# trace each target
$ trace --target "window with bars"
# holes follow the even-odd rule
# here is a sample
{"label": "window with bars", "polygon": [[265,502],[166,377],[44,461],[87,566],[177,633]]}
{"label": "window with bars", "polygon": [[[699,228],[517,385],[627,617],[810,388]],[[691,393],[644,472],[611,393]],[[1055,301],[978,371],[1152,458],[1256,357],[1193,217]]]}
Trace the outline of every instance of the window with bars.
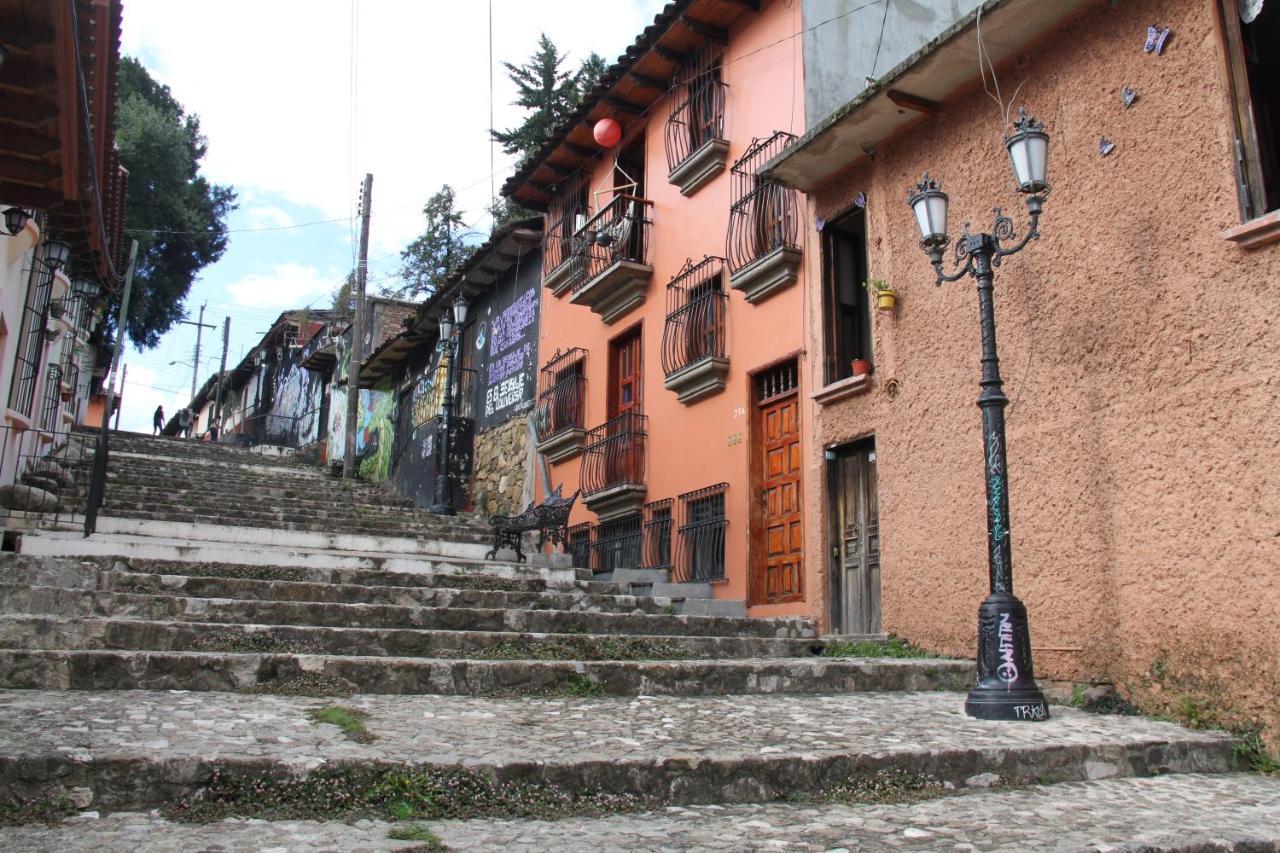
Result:
{"label": "window with bars", "polygon": [[596,572],[606,572],[624,568],[639,568],[641,564],[642,536],[642,523],[640,514],[637,513],[602,522],[596,526],[591,544],[592,558],[592,570]]}
{"label": "window with bars", "polygon": [[668,499],[652,502],[644,506],[644,550],[643,569],[671,569],[672,521],[673,499]]}
{"label": "window with bars", "polygon": [[702,361],[712,358],[724,358],[726,354],[726,322],[728,296],[723,287],[723,258],[707,256],[699,262],[687,261],[681,271],[667,286],[667,312],[664,328],[662,350],[662,363],[665,375],[669,377]]}
{"label": "window with bars", "polygon": [[[543,260],[544,280],[549,278],[553,282],[564,279],[564,288],[572,285],[571,267],[575,262],[585,270],[582,252],[586,245],[577,234],[590,216],[589,187],[586,175],[571,178],[560,185],[549,206],[545,224]],[[548,284],[557,294],[563,289]],[[551,276],[558,271],[561,275]]]}
{"label": "window with bars", "polygon": [[588,351],[578,346],[564,352],[557,350],[553,357],[540,369],[537,419],[538,441],[544,441],[566,430],[584,428],[585,402],[585,361]]}
{"label": "window with bars", "polygon": [[679,495],[681,522],[678,529],[679,541],[679,552],[672,578],[674,582],[710,582],[725,578],[725,536],[727,525],[725,513],[725,499],[728,483],[721,483],[716,485]]}
{"label": "window with bars", "polygon": [[790,359],[759,373],[755,378],[756,388],[756,403],[762,403],[791,393],[798,388],[798,362],[794,359]]}
{"label": "window with bars", "polygon": [[708,45],[692,56],[673,80],[670,99],[671,109],[665,129],[665,144],[669,173],[674,173],[709,143],[725,141],[724,119],[727,88],[722,79],[722,49],[715,45]]}
{"label": "window with bars", "polygon": [[[13,370],[10,397],[8,403],[9,408],[27,417],[32,417],[36,394],[36,384],[45,344],[45,329],[48,305],[52,291],[53,273],[45,263],[46,249],[42,246],[33,253],[27,284],[27,297],[23,308],[20,335]],[[43,230],[45,222],[41,221],[40,226]]]}
{"label": "window with bars", "polygon": [[572,566],[580,568],[589,568],[591,564],[591,546],[593,525],[588,522],[569,527],[567,532],[568,538],[567,550],[572,556]]}

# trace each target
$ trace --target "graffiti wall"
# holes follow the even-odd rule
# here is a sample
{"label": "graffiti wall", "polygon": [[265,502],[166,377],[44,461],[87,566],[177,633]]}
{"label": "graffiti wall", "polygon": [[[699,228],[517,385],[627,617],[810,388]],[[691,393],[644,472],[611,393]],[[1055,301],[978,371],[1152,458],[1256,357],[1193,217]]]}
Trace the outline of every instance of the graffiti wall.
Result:
{"label": "graffiti wall", "polygon": [[265,428],[268,439],[276,443],[292,446],[304,446],[310,444],[325,436],[319,425],[325,389],[321,375],[300,365],[300,348],[282,348],[270,379],[271,386],[270,405],[266,418]]}
{"label": "graffiti wall", "polygon": [[481,431],[503,424],[512,417],[523,414],[532,407],[536,393],[538,326],[541,256],[538,251],[524,256],[514,268],[498,279],[491,291],[478,299],[473,307],[475,320],[465,342],[475,350],[470,360],[477,371],[475,410],[476,430]]}

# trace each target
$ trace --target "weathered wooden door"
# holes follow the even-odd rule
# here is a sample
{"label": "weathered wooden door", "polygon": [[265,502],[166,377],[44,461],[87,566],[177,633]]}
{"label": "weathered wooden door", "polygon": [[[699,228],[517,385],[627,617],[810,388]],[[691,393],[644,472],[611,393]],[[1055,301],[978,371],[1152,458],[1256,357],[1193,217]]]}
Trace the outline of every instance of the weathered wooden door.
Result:
{"label": "weathered wooden door", "polygon": [[607,482],[611,484],[637,481],[642,455],[635,432],[637,428],[636,419],[624,416],[642,414],[641,328],[638,327],[610,343],[609,384],[607,399],[610,433],[604,452],[604,462]]}
{"label": "weathered wooden door", "polygon": [[880,548],[876,475],[876,454],[873,441],[866,441],[838,451],[833,463],[836,467],[831,517],[837,540],[834,545],[836,585],[832,602],[839,608],[832,622],[839,632],[853,634],[880,633]]}
{"label": "weathered wooden door", "polygon": [[766,400],[759,405],[759,441],[757,455],[762,504],[760,522],[760,555],[751,594],[752,604],[776,603],[800,599],[803,595],[801,460],[799,402],[798,394],[792,393]]}

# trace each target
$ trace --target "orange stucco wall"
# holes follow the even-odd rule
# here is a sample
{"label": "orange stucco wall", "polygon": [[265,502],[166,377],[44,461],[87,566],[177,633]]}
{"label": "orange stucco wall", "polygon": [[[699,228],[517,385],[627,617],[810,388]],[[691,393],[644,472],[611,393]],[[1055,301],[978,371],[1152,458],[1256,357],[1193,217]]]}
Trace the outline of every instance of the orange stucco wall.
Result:
{"label": "orange stucco wall", "polygon": [[[650,258],[654,271],[645,302],[608,326],[585,306],[570,304],[568,292],[558,298],[543,288],[540,359],[544,364],[557,349],[586,348],[587,403],[586,423],[589,428],[605,422],[609,340],[642,323],[644,413],[648,416],[647,502],[727,481],[726,581],[715,590],[719,598],[747,598],[750,395],[749,372],[801,350],[803,281],[753,306],[738,291],[730,291],[727,327],[730,370],[725,391],[686,406],[662,386],[661,343],[665,314],[665,286],[689,259],[724,255],[730,204],[729,168],[687,198],[669,182],[663,135],[670,104],[664,97],[628,132],[624,146],[642,132],[645,138],[646,196],[653,201]],[[734,27],[724,55],[723,79],[727,83],[726,134],[730,144],[727,163],[732,164],[750,145],[754,137],[766,137],[778,130],[803,132],[803,82],[799,39],[789,37],[801,29],[801,4],[773,0]],[[550,467],[552,485],[564,483],[570,493],[577,485],[581,456]],[[613,151],[601,156],[591,177],[591,190],[612,185]],[[754,608],[755,615],[807,612],[806,604]],[[578,505],[570,522],[595,521],[595,515]]]}
{"label": "orange stucco wall", "polygon": [[[996,312],[1008,410],[1008,445],[1016,591],[1029,608],[1037,671],[1043,677],[1115,680],[1131,697],[1174,708],[1182,695],[1207,703],[1223,722],[1253,720],[1280,727],[1280,385],[1280,337],[1274,320],[1280,299],[1280,244],[1245,251],[1222,238],[1223,229],[1240,224],[1232,164],[1232,135],[1211,0],[1152,0],[1101,6],[1000,70],[1005,93],[1023,85],[1019,100],[1046,123],[1052,136],[1048,198],[1040,240],[996,271]],[[868,198],[870,269],[901,293],[900,313],[875,317],[876,378],[869,394],[813,411],[807,471],[810,504],[821,504],[822,448],[874,433],[878,449],[884,627],[933,649],[971,657],[976,641],[976,609],[987,587],[980,419],[976,403],[980,344],[975,286],[971,278],[936,289],[906,200],[906,189],[927,168],[950,192],[952,235],[971,217],[975,228],[989,229],[993,204],[1026,219],[1015,197],[994,103],[979,89],[894,140],[812,196],[810,213],[831,217],[863,190]],[[822,514],[808,515],[807,545],[815,614],[825,618],[827,590],[816,582],[828,534]],[[1145,28],[1156,20],[1176,34],[1163,57],[1141,52]],[[809,351],[822,351],[820,317],[807,317]],[[1141,99],[1126,111],[1119,95],[1127,83]],[[1098,156],[1103,134],[1118,146],[1109,157]],[[809,252],[810,281],[817,281],[818,257]],[[894,400],[885,391],[891,378],[901,387]]]}

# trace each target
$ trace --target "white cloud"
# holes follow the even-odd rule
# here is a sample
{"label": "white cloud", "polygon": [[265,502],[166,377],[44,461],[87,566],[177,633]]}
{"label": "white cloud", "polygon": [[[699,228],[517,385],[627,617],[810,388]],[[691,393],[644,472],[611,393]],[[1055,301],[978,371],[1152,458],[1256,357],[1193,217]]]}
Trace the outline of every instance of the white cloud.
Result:
{"label": "white cloud", "polygon": [[191,395],[189,387],[190,375],[189,368],[181,365],[173,366],[161,373],[141,363],[130,361],[127,378],[121,397],[120,425],[122,429],[141,432],[151,432],[153,415],[157,406],[163,406],[166,419],[188,403]]}
{"label": "white cloud", "polygon": [[331,272],[323,275],[316,267],[293,263],[281,263],[275,265],[271,272],[252,273],[226,287],[235,305],[253,308],[278,308],[282,310],[308,305],[318,297],[323,297],[333,292],[340,283],[342,274]]}
{"label": "white cloud", "polygon": [[[395,251],[420,231],[420,205],[445,182],[454,185],[471,225],[483,222],[492,184],[500,187],[511,161],[498,150],[495,166],[504,171],[490,182],[488,4],[389,0],[361,3],[356,0],[223,0],[212,15],[204,4],[166,0],[129,0],[124,29],[124,51],[147,57],[153,72],[189,110],[199,113],[210,146],[205,169],[213,180],[320,210],[325,218],[351,217],[356,209],[359,182],[366,171],[374,173],[373,252]],[[524,62],[544,31],[576,64],[594,49],[611,63],[660,10],[663,0],[493,0],[494,124],[500,128],[517,124],[521,115],[501,61]],[[352,7],[358,8],[358,83],[352,89]]]}
{"label": "white cloud", "polygon": [[249,228],[287,228],[297,224],[297,220],[290,214],[279,206],[273,205],[263,205],[250,208],[244,211]]}

